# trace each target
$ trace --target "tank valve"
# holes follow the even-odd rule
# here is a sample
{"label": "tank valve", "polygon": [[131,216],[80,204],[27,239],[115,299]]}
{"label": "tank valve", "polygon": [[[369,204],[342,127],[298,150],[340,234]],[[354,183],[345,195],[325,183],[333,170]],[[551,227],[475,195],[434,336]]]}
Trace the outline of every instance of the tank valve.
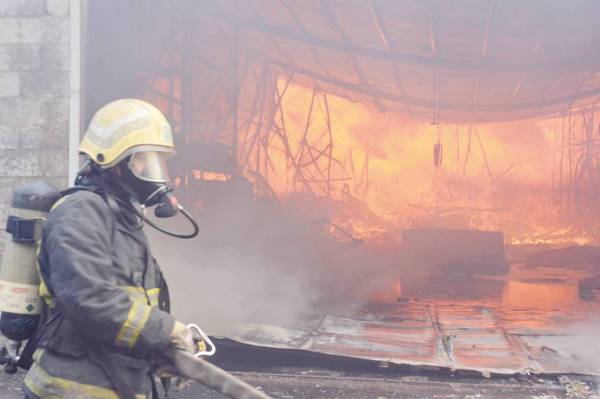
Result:
{"label": "tank valve", "polygon": [[20,341],[15,341],[9,340],[8,345],[8,351],[6,348],[2,348],[7,351],[7,361],[4,367],[5,374],[15,374],[18,369],[18,362],[20,357],[20,353],[22,342]]}

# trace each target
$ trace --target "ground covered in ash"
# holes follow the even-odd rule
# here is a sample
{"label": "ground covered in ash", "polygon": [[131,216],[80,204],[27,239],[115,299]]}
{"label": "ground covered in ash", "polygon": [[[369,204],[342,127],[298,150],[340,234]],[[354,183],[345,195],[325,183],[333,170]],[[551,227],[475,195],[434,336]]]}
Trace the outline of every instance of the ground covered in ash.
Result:
{"label": "ground covered in ash", "polygon": [[[274,398],[289,399],[336,398],[351,399],[432,398],[473,399],[477,398],[552,399],[566,398],[571,399],[600,399],[600,380],[591,377],[559,375],[553,376],[493,376],[485,378],[478,374],[453,374],[447,371],[405,369],[385,363],[365,362],[342,358],[322,361],[317,365],[307,358],[265,353],[262,357],[259,352],[239,351],[236,346],[222,345],[222,355],[215,360],[217,364],[253,386],[264,391]],[[0,398],[5,399],[21,399],[23,395],[21,387],[25,372],[20,369],[17,374],[9,375],[0,370]],[[188,383],[179,389],[170,388],[169,399],[209,398],[214,399],[226,397],[197,383]],[[0,346],[5,344],[4,338],[0,338]]]}
{"label": "ground covered in ash", "polygon": [[[356,399],[371,398],[376,399],[399,398],[463,398],[467,399],[484,398],[542,399],[575,398],[598,399],[600,395],[593,393],[597,388],[593,381],[572,377],[535,378],[537,377],[491,378],[432,376],[393,376],[388,374],[356,373],[300,368],[282,368],[275,370],[255,372],[244,371],[234,373],[239,377],[266,392],[274,398],[288,399],[295,398],[343,398]],[[24,374],[21,370],[17,375],[0,374],[0,390],[2,399],[21,399],[23,395],[20,388]],[[200,385],[191,383],[180,390],[170,390],[169,397],[173,399],[211,398],[224,398],[226,397]]]}

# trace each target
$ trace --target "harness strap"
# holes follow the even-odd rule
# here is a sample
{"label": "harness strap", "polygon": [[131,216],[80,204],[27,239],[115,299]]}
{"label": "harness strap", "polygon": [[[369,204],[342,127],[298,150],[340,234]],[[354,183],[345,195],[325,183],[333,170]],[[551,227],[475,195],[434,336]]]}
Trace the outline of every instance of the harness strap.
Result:
{"label": "harness strap", "polygon": [[26,219],[10,215],[12,216],[8,216],[6,230],[7,233],[12,234],[12,241],[19,243],[35,243],[36,239],[36,233],[35,235],[36,225],[36,220]]}

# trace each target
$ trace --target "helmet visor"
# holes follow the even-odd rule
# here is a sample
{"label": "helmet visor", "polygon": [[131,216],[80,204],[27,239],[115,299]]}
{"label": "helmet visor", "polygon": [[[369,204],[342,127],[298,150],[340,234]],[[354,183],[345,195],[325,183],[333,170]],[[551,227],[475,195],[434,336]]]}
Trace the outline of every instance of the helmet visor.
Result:
{"label": "helmet visor", "polygon": [[129,163],[129,168],[134,175],[138,178],[145,181],[164,183],[170,181],[168,172],[167,159],[173,154],[169,152],[159,151],[140,151],[132,154]]}

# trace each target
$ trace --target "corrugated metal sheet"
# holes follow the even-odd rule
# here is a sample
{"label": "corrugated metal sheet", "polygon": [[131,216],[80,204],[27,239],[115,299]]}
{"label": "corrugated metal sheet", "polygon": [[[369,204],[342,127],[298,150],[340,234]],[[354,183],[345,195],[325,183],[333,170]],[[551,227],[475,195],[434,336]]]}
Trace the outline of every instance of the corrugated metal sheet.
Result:
{"label": "corrugated metal sheet", "polygon": [[576,326],[586,320],[583,313],[532,309],[510,310],[498,305],[457,302],[414,302],[393,304],[373,303],[351,315],[345,317],[330,315],[308,317],[292,326],[277,326],[261,324],[244,324],[234,329],[227,337],[245,344],[287,349],[299,349],[334,355],[392,363],[504,374],[557,373],[600,374],[599,349],[590,335],[583,339]]}

